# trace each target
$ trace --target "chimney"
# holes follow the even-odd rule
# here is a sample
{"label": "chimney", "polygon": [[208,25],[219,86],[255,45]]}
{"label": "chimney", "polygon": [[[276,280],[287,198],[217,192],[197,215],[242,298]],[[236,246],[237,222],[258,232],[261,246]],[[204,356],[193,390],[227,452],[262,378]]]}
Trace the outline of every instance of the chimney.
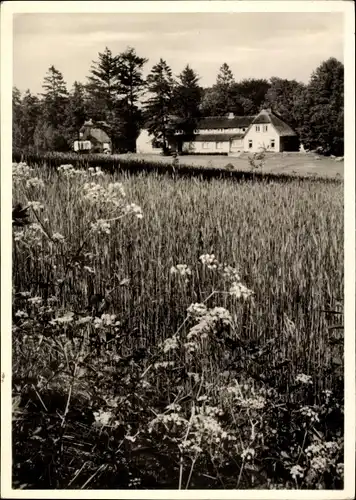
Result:
{"label": "chimney", "polygon": [[228,112],[228,119],[233,119],[234,117],[234,113],[230,112],[229,114]]}

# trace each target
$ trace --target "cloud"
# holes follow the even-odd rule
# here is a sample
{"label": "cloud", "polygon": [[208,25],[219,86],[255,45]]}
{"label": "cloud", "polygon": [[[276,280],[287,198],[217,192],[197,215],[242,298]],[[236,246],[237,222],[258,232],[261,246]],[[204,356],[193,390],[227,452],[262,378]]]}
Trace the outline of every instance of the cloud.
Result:
{"label": "cloud", "polygon": [[134,47],[138,54],[149,59],[145,69],[146,74],[162,56],[177,75],[188,62],[200,75],[202,85],[211,85],[215,80],[217,72],[223,62],[227,62],[237,78],[278,76],[307,81],[311,73],[322,60],[334,56],[341,60],[343,56],[343,15],[334,13],[261,13],[153,14],[29,14],[16,16],[14,20],[14,82],[21,90],[29,87],[36,92],[40,90],[43,77],[48,67],[53,64],[62,72],[70,86],[74,80],[85,81],[92,61],[108,46],[114,53],[118,53],[130,46]]}

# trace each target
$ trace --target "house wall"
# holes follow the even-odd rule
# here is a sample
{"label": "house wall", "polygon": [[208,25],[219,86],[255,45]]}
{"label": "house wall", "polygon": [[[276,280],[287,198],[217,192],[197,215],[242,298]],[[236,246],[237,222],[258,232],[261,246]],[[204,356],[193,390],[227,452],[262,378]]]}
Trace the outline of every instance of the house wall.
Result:
{"label": "house wall", "polygon": [[230,152],[234,153],[241,152],[244,150],[244,139],[242,138],[240,139],[232,139],[230,143]]}
{"label": "house wall", "polygon": [[182,151],[187,153],[189,152],[193,153],[210,154],[229,153],[230,141],[222,141],[220,142],[211,141],[203,142],[199,141],[183,142]]}
{"label": "house wall", "polygon": [[[247,132],[244,138],[244,152],[257,152],[263,147],[268,147],[268,150],[271,151],[280,152],[281,150],[280,137],[278,133],[271,123],[267,124],[256,125],[260,127],[260,131],[256,131],[256,126],[254,123],[251,127]],[[275,140],[275,146],[273,149],[271,146],[271,140]],[[252,141],[252,148],[249,147],[249,141]],[[264,131],[264,126],[267,125],[267,131]]]}
{"label": "house wall", "polygon": [[74,151],[87,151],[91,150],[92,146],[92,145],[91,141],[87,140],[88,141],[74,141]]}
{"label": "house wall", "polygon": [[150,135],[146,129],[142,129],[137,139],[136,144],[136,152],[142,154],[159,154],[163,151],[162,150],[161,148],[154,148],[152,145],[153,136]]}

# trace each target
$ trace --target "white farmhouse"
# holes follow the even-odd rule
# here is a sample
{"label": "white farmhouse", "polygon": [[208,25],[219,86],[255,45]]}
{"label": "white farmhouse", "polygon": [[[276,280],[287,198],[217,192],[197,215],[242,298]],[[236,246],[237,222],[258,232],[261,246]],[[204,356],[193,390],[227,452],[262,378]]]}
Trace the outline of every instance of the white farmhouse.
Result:
{"label": "white farmhouse", "polygon": [[[263,109],[258,115],[250,116],[235,116],[231,113],[224,117],[206,117],[197,121],[196,129],[190,137],[185,136],[183,130],[176,129],[174,147],[184,154],[219,154],[232,155],[244,152],[258,152],[262,147],[274,152],[293,151],[299,151],[299,141],[296,132],[275,113],[270,109]],[[162,150],[155,145],[154,138],[148,134],[147,130],[143,128],[137,140],[137,153],[159,154]]]}

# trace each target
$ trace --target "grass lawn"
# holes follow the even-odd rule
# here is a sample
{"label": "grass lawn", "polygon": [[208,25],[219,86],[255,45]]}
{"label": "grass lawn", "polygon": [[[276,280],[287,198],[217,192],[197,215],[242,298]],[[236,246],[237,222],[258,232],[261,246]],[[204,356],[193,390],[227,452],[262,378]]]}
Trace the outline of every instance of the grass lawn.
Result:
{"label": "grass lawn", "polygon": [[[298,153],[267,153],[264,172],[290,174],[308,176],[337,177],[343,178],[344,174],[344,161],[339,162],[332,158],[319,156],[315,154],[308,153],[304,154]],[[180,164],[208,167],[224,167],[228,164],[232,165],[238,170],[249,170],[248,153],[243,153],[240,157],[236,157],[205,155],[180,156],[179,159]],[[172,163],[173,158],[159,155],[129,154],[124,155],[114,155],[115,157],[132,158],[155,162]]]}

